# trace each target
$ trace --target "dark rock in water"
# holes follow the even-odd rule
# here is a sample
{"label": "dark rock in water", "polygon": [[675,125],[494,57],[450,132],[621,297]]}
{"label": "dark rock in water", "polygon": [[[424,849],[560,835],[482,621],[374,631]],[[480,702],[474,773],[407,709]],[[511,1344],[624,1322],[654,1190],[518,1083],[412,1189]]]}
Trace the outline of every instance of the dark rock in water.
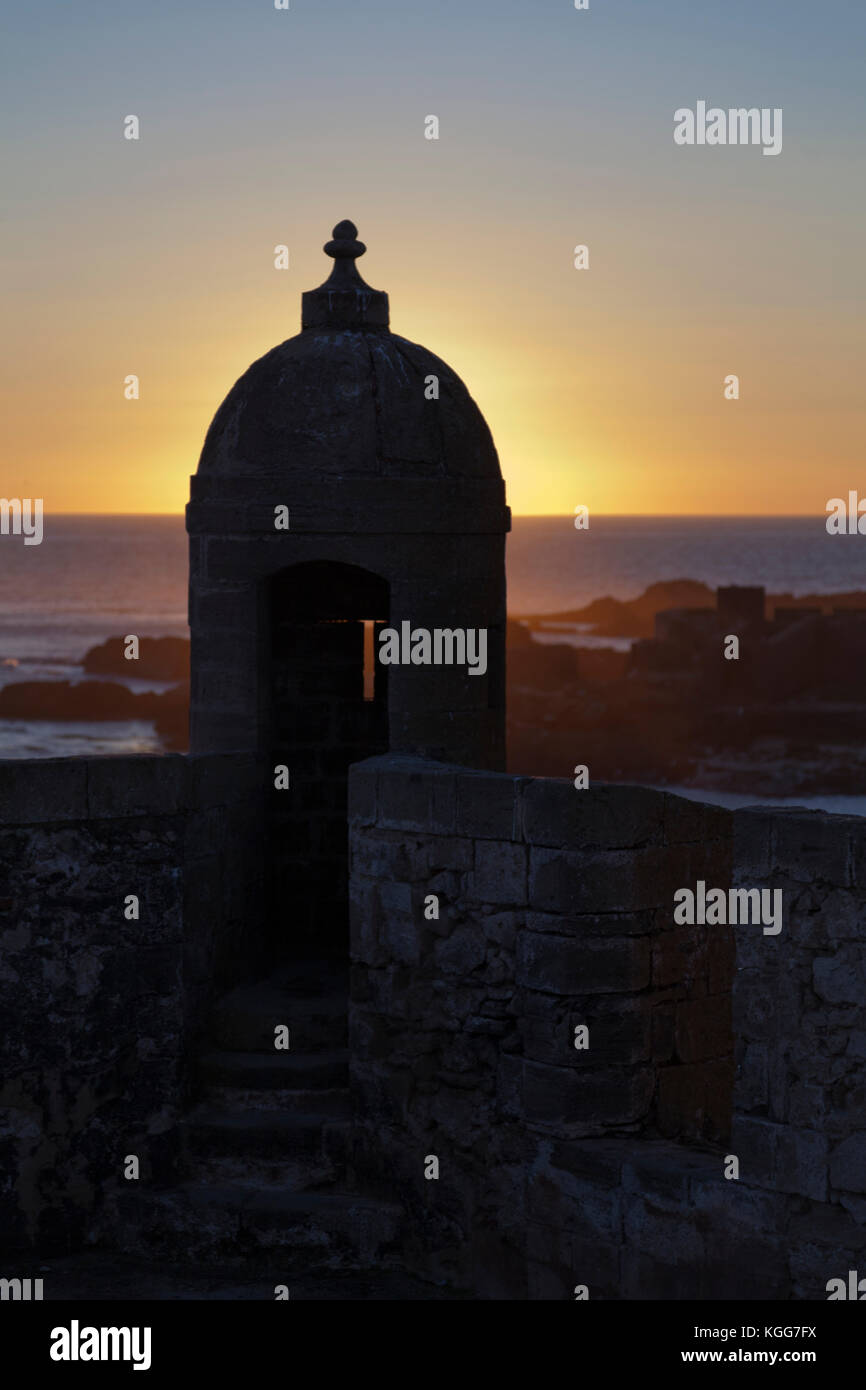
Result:
{"label": "dark rock in water", "polygon": [[102,644],[89,650],[84,659],[84,670],[89,674],[106,674],[147,679],[181,681],[189,679],[190,649],[189,639],[169,636],[160,638],[142,637],[139,643],[139,656],[137,660],[127,659],[124,654],[126,645],[124,637],[112,637]]}
{"label": "dark rock in water", "polygon": [[[524,620],[529,630],[548,628],[551,624],[564,623],[582,624],[591,628],[594,636],[642,638],[653,636],[656,615],[673,609],[688,610],[714,608],[716,592],[704,582],[687,579],[677,579],[656,582],[648,586],[642,594],[631,600],[621,600],[608,596],[594,600],[584,607],[542,614],[526,615]],[[846,591],[839,593],[799,595],[769,593],[764,596],[765,617],[770,620],[778,609],[801,610],[812,609],[825,615],[866,609],[866,591]]]}
{"label": "dark rock in water", "polygon": [[538,628],[554,622],[571,622],[590,625],[595,636],[627,637],[647,637],[652,635],[656,613],[672,608],[692,609],[712,606],[715,596],[713,590],[702,582],[686,579],[654,582],[636,599],[621,600],[608,596],[594,600],[584,607],[543,615],[535,615],[527,619],[531,628]]}
{"label": "dark rock in water", "polygon": [[188,745],[189,682],[183,682],[162,693],[151,692],[133,693],[122,683],[111,681],[85,681],[75,684],[65,681],[15,682],[0,690],[0,718],[35,720],[79,721],[132,720],[152,720],[169,749],[184,752]]}
{"label": "dark rock in water", "polygon": [[13,683],[0,690],[0,717],[36,720],[122,720],[153,717],[138,704],[141,698],[133,694],[126,686],[111,681],[87,681],[75,684],[65,681]]}

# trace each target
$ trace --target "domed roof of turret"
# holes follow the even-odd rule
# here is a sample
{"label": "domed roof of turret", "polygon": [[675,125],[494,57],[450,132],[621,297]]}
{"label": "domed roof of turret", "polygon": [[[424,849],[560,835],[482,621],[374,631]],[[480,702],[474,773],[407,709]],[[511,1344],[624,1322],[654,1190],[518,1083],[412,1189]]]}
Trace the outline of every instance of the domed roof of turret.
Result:
{"label": "domed roof of turret", "polygon": [[[331,276],[320,288],[303,294],[302,331],[254,362],[228,393],[208,429],[198,468],[199,475],[283,477],[500,478],[497,454],[487,424],[459,377],[439,357],[389,331],[388,296],[365,285],[354,262],[366,250],[352,222],[341,222],[324,250],[336,260]],[[431,376],[438,379],[438,399],[432,397]]]}

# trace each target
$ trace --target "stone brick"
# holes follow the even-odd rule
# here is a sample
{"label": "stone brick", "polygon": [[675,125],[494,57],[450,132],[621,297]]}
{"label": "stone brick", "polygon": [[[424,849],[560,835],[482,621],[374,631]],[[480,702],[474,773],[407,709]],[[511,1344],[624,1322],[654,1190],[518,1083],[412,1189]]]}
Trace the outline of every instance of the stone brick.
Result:
{"label": "stone brick", "polygon": [[497,904],[525,905],[527,900],[527,867],[526,850],[523,845],[492,840],[478,840],[475,845],[475,867],[471,882],[471,893],[475,900]]}
{"label": "stone brick", "polygon": [[[840,889],[836,889],[826,895],[823,899],[818,919],[824,930],[827,941],[846,940],[863,941],[866,937],[866,904],[851,892]],[[825,944],[821,941],[815,944]]]}
{"label": "stone brick", "polygon": [[716,869],[710,861],[710,854],[705,846],[655,846],[631,852],[634,872],[632,906],[636,908],[657,907],[663,909],[662,918],[665,927],[673,925],[674,895],[682,887],[693,885],[699,877],[710,883],[726,881],[728,872],[727,859]]}
{"label": "stone brick", "polygon": [[527,1180],[527,1208],[532,1217],[588,1242],[601,1241],[616,1242],[621,1239],[622,1218],[621,1213],[622,1199],[620,1191],[541,1160],[532,1167]]}
{"label": "stone brick", "polygon": [[532,845],[574,849],[602,848],[606,850],[660,843],[664,794],[646,788],[611,785],[596,785],[584,791],[576,790],[571,781],[556,779],[534,779],[524,789],[524,829],[526,841]]}
{"label": "stone brick", "polygon": [[[649,1061],[652,1055],[652,1018],[640,1001],[598,998],[588,1001],[586,1007],[570,1014],[567,1027],[569,1040],[571,1044],[570,1059],[573,1065],[619,1067]],[[584,1023],[589,1029],[589,1047],[586,1051],[574,1049],[575,1027]]]}
{"label": "stone brick", "polygon": [[[544,993],[540,998],[548,1004],[548,1013],[528,1012],[526,995],[522,1001],[523,1016],[521,1029],[525,1056],[531,1060],[581,1068],[616,1067],[648,1061],[651,1055],[651,1020],[647,1012],[630,999],[623,1004],[617,997],[589,999],[579,1010],[572,1009],[570,1000]],[[589,1028],[589,1049],[574,1048],[575,1029],[578,1025]]]}
{"label": "stone brick", "polygon": [[786,1088],[785,1105],[784,1109],[780,1114],[778,1106],[771,1118],[783,1118],[795,1126],[804,1128],[809,1125],[817,1125],[824,1121],[828,1098],[823,1087],[816,1085],[808,1085],[793,1079]]}
{"label": "stone brick", "polygon": [[450,836],[456,831],[457,811],[456,788],[456,778],[450,774],[441,771],[432,779],[430,815],[430,832],[439,836]]}
{"label": "stone brick", "polygon": [[706,1241],[706,1257],[696,1280],[695,1295],[703,1298],[745,1300],[783,1299],[790,1296],[787,1268],[787,1244],[785,1237],[787,1198],[746,1186],[744,1181],[724,1178],[720,1163],[712,1179],[696,1178],[691,1185],[694,1218]]}
{"label": "stone brick", "polygon": [[522,839],[521,812],[521,790],[524,779],[493,773],[467,773],[456,774],[456,826],[458,834],[470,836],[475,839],[485,838],[506,841],[516,841]]}
{"label": "stone brick", "polygon": [[438,941],[434,949],[434,956],[437,966],[445,973],[465,977],[484,963],[487,951],[486,941],[474,925],[456,928],[447,939]]}
{"label": "stone brick", "polygon": [[790,1126],[783,1126],[779,1132],[777,1146],[777,1184],[780,1191],[794,1193],[819,1201],[825,1201],[827,1197],[828,1145],[824,1135],[808,1130],[797,1130]]}
{"label": "stone brick", "polygon": [[88,816],[94,819],[177,813],[188,804],[187,778],[189,767],[189,760],[178,755],[167,756],[94,759],[87,764],[87,792]]}
{"label": "stone brick", "polygon": [[669,793],[664,794],[664,835],[666,844],[697,843],[705,846],[715,841],[725,844],[729,852],[733,831],[733,820],[730,812],[719,807],[699,802]]}
{"label": "stone brick", "polygon": [[413,851],[414,846],[407,837],[399,834],[373,833],[358,831],[351,836],[351,866],[353,874],[378,879],[392,879],[409,882],[426,877],[426,856]]}
{"label": "stone brick", "polygon": [[569,916],[584,913],[628,911],[653,904],[637,899],[635,887],[635,856],[624,851],[610,853],[586,854],[564,851],[532,848],[530,856],[530,906],[545,911],[557,911]]}
{"label": "stone brick", "polygon": [[733,1043],[730,996],[721,995],[695,1001],[684,1001],[678,1004],[676,1010],[676,1047],[680,1060],[686,1063],[708,1060],[730,1055]]}
{"label": "stone brick", "polygon": [[650,944],[644,938],[609,939],[580,941],[573,938],[522,932],[518,939],[517,980],[528,988],[564,995],[639,991],[649,983]]}
{"label": "stone brick", "polygon": [[852,878],[849,850],[849,821],[819,812],[792,811],[784,809],[775,813],[774,836],[775,856],[777,863],[783,863],[789,876],[807,882],[817,879],[841,886],[851,884]]}
{"label": "stone brick", "polygon": [[660,1133],[669,1138],[694,1138],[702,1133],[706,1116],[708,1071],[706,1064],[672,1065],[660,1068],[658,1075],[657,1120]]}
{"label": "stone brick", "polygon": [[818,957],[813,964],[813,986],[817,995],[830,1004],[862,1004],[866,995],[866,946],[858,945],[840,947],[833,957]]}
{"label": "stone brick", "polygon": [[505,1117],[514,1119],[523,1117],[523,1089],[524,1059],[520,1056],[505,1054],[499,1057],[496,1076],[496,1093],[498,1106]]}
{"label": "stone brick", "polygon": [[354,878],[350,885],[350,907],[351,951],[352,959],[372,965],[385,965],[391,956],[379,942],[376,896],[376,883],[372,880]]}
{"label": "stone brick", "polygon": [[724,1226],[728,1224],[739,1236],[748,1232],[767,1234],[782,1231],[790,1204],[786,1197],[776,1192],[768,1192],[749,1184],[742,1176],[738,1179],[724,1177],[727,1154],[702,1155],[706,1162],[695,1166],[690,1175],[690,1202],[699,1216],[701,1228],[709,1235],[719,1235]]}
{"label": "stone brick", "polygon": [[661,933],[653,939],[651,947],[652,969],[652,985],[658,989],[676,985],[688,986],[691,994],[698,995],[705,993],[705,951],[700,929],[689,927]]}
{"label": "stone brick", "polygon": [[782,1127],[775,1123],[758,1118],[734,1115],[730,1141],[730,1151],[738,1157],[740,1164],[740,1179],[747,1184],[768,1188],[775,1188],[779,1131]]}
{"label": "stone brick", "polygon": [[[687,1212],[677,1213],[659,1208],[642,1196],[626,1195],[624,1203],[624,1239],[631,1261],[638,1253],[651,1257],[654,1263],[663,1251],[652,1277],[662,1277],[662,1287],[656,1286],[653,1296],[671,1296],[673,1289],[666,1282],[673,1273],[679,1281],[673,1288],[685,1290],[693,1277],[690,1272],[700,1265],[704,1252],[704,1240]],[[623,1289],[623,1297],[646,1296],[652,1286],[633,1263],[631,1277]],[[688,1297],[687,1293],[681,1291],[679,1297]]]}
{"label": "stone brick", "polygon": [[777,1016],[776,994],[777,978],[770,971],[740,970],[737,974],[733,987],[732,1004],[733,1029],[736,1036],[750,1042],[767,1042],[776,1036]]}
{"label": "stone brick", "polygon": [[650,1067],[635,1067],[587,1072],[526,1061],[524,1069],[524,1111],[528,1123],[561,1134],[599,1132],[604,1125],[633,1124],[647,1116],[654,1089],[654,1074]]}
{"label": "stone brick", "polygon": [[415,909],[420,917],[424,915],[427,895],[435,895],[439,897],[440,921],[446,905],[453,912],[460,896],[460,877],[455,873],[448,870],[424,876],[424,881],[417,884],[414,889],[415,899]]}
{"label": "stone brick", "polygon": [[852,823],[849,830],[849,852],[852,869],[852,880],[862,894],[866,887],[866,830],[861,819],[856,822]]}
{"label": "stone brick", "polygon": [[738,1110],[745,1112],[763,1109],[768,1105],[768,1057],[766,1045],[761,1043],[749,1043],[743,1049],[743,1054],[738,1069],[735,1094],[735,1102]]}
{"label": "stone brick", "polygon": [[654,1061],[668,1062],[673,1059],[675,1044],[675,1019],[676,1013],[675,1004],[671,1002],[652,1006],[651,1016],[651,1039],[652,1057]]}
{"label": "stone brick", "polygon": [[87,818],[87,775],[92,760],[76,759],[50,759],[35,761],[0,759],[0,821],[7,825],[78,820]]}
{"label": "stone brick", "polygon": [[652,935],[657,931],[652,911],[648,910],[641,912],[588,913],[578,916],[568,916],[553,912],[546,913],[530,911],[526,915],[526,929],[535,932],[577,936],[582,938],[610,936],[623,937]]}
{"label": "stone brick", "polygon": [[733,932],[719,927],[710,934],[708,945],[708,988],[711,995],[730,993],[735,969],[735,944]]}
{"label": "stone brick", "polygon": [[592,1187],[619,1189],[622,1184],[622,1173],[624,1165],[634,1153],[634,1138],[604,1138],[556,1140],[548,1146],[545,1140],[544,1151],[550,1166]]}
{"label": "stone brick", "polygon": [[775,813],[762,809],[747,808],[733,813],[733,862],[735,866],[733,881],[736,886],[753,886],[767,879],[772,869],[772,842]]}
{"label": "stone brick", "polygon": [[470,838],[446,837],[436,835],[429,837],[426,841],[427,872],[434,873],[443,870],[471,870],[474,862],[474,843]]}
{"label": "stone brick", "polygon": [[376,895],[379,926],[379,937],[383,944],[387,944],[395,960],[409,964],[415,964],[420,960],[419,925],[413,918],[411,889],[408,884],[382,882],[377,884]]}
{"label": "stone brick", "polygon": [[521,912],[507,911],[482,916],[479,925],[487,940],[510,952],[514,949],[518,930],[522,922],[522,916]]}
{"label": "stone brick", "polygon": [[852,1135],[834,1148],[830,1156],[829,1172],[831,1187],[848,1192],[866,1193],[866,1133]]}
{"label": "stone brick", "polygon": [[384,829],[409,829],[429,832],[431,828],[432,802],[431,780],[420,772],[381,769],[381,764],[378,779],[378,825]]}
{"label": "stone brick", "polygon": [[657,1210],[686,1211],[690,1204],[691,1183],[697,1180],[707,1181],[718,1176],[721,1163],[716,1156],[691,1151],[680,1145],[647,1141],[633,1147],[633,1155],[623,1163],[622,1180],[624,1190],[652,1203]]}

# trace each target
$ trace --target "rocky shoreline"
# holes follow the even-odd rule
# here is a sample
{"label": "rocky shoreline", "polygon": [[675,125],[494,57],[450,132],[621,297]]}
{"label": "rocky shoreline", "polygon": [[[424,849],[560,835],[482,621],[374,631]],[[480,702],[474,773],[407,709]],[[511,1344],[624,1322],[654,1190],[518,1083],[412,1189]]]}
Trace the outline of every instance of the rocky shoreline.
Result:
{"label": "rocky shoreline", "polygon": [[[656,614],[671,609],[707,609],[715,606],[715,590],[703,582],[685,579],[654,583],[633,600],[621,600],[607,596],[593,601],[584,607],[551,613],[523,615],[518,619],[532,631],[554,630],[566,624],[585,627],[594,637],[645,638],[653,635]],[[789,593],[767,594],[765,600],[765,616],[771,620],[777,608],[817,610],[828,615],[834,611],[866,609],[866,591],[855,590],[829,594],[811,594],[795,596]]]}
{"label": "rocky shoreline", "polygon": [[[189,640],[181,637],[141,638],[138,659],[131,661],[125,655],[125,638],[114,637],[88,651],[81,663],[86,674],[126,679],[40,680],[10,682],[0,690],[0,719],[88,722],[141,720],[153,722],[168,751],[184,751],[188,745],[189,672]],[[131,678],[172,684],[165,690],[133,691],[125,681]]]}
{"label": "rocky shoreline", "polygon": [[[814,595],[765,595],[761,606],[760,590],[724,591],[758,603],[756,627],[735,619],[731,628],[720,626],[716,592],[692,580],[651,585],[638,599],[624,602],[606,597],[580,609],[525,618],[509,624],[508,665],[508,769],[526,775],[569,777],[577,765],[587,765],[592,780],[650,783],[762,797],[863,795],[866,778],[866,660],[863,641],[866,592]],[[590,636],[635,639],[630,649],[575,646],[573,642],[550,640],[568,624]],[[721,660],[721,631],[747,632],[744,662],[734,664]],[[660,641],[656,615],[665,614]]]}
{"label": "rocky shoreline", "polygon": [[[513,774],[570,777],[578,764],[587,765],[591,780],[674,785],[761,797],[809,795],[862,795],[866,782],[866,702],[832,700],[820,687],[789,700],[754,699],[743,704],[711,699],[675,674],[635,670],[629,652],[605,646],[583,647],[549,640],[558,623],[582,624],[597,637],[646,637],[659,611],[711,607],[714,591],[696,581],[680,580],[651,586],[637,599],[625,602],[605,597],[581,609],[509,621],[507,633],[508,766]],[[0,719],[71,721],[151,720],[167,751],[185,751],[188,746],[189,642],[184,638],[141,638],[138,661],[126,659],[123,637],[113,637],[85,654],[82,681],[13,681],[0,690]],[[766,596],[768,620],[777,608],[832,611],[866,608],[866,592],[829,595]],[[164,690],[134,691],[127,682],[131,677],[169,684]],[[545,643],[533,638],[550,625]]]}

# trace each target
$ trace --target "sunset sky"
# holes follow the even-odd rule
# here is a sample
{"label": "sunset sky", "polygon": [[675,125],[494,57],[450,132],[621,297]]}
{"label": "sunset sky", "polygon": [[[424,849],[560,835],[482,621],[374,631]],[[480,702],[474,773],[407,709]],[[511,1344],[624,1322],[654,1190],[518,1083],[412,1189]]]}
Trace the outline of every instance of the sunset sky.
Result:
{"label": "sunset sky", "polygon": [[[460,373],[490,423],[515,513],[571,513],[578,503],[600,513],[823,513],[828,498],[866,484],[864,473],[864,170],[866,6],[846,0],[593,0],[587,13],[564,0],[293,0],[287,13],[265,0],[110,0],[10,6],[4,25],[3,477],[2,496],[43,497],[46,512],[180,512],[208,425],[218,403],[250,362],[300,329],[300,297],[331,269],[320,248],[339,219],[354,219],[369,249],[359,268],[369,283],[390,293],[392,330],[443,356]],[[784,148],[776,159],[755,148],[679,148],[673,143],[674,110],[704,100],[715,106],[783,107]],[[725,374],[740,375],[741,400],[723,399]],[[590,245],[590,271],[573,269],[575,244]],[[273,247],[288,243],[291,269],[274,270]],[[139,115],[141,140],[123,139],[123,118]],[[142,399],[125,401],[123,380],[139,374]],[[424,139],[426,115],[440,117],[440,140]]]}

